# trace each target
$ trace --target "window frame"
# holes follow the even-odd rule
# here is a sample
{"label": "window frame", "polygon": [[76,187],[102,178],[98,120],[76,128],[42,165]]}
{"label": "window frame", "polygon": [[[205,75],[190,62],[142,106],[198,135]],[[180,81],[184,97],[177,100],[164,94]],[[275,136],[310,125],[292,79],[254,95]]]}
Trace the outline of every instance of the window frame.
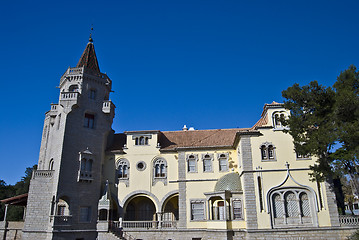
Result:
{"label": "window frame", "polygon": [[277,161],[276,152],[276,148],[274,144],[270,142],[265,142],[261,144],[259,148],[260,150],[261,161],[264,162],[272,162]]}
{"label": "window frame", "polygon": [[84,118],[84,127],[90,129],[94,129],[95,127],[95,114],[89,113],[85,113]]}
{"label": "window frame", "polygon": [[97,96],[97,90],[93,88],[92,87],[89,91],[88,96],[88,98],[92,100],[96,100]]}
{"label": "window frame", "polygon": [[[129,175],[130,165],[128,160],[123,158],[122,158],[118,160],[117,159],[116,166],[116,178],[119,180],[125,180],[129,179]],[[120,174],[120,168],[122,168],[122,173],[120,177]],[[127,174],[123,173],[125,172],[125,168],[126,166]]]}
{"label": "window frame", "polygon": [[[92,216],[92,210],[91,206],[80,206],[79,209],[79,223],[90,223],[92,219],[91,220]],[[83,211],[81,210],[85,210],[86,208],[85,214],[86,212],[86,216],[85,216]],[[85,217],[86,219],[83,218]]]}
{"label": "window frame", "polygon": [[[198,168],[197,164],[198,160],[198,155],[196,154],[189,154],[186,156],[187,168],[187,173],[196,173],[198,172]],[[190,167],[194,167],[194,168],[192,171]],[[190,165],[190,163],[193,163],[193,166]]]}
{"label": "window frame", "polygon": [[[219,167],[219,172],[228,172],[229,170],[229,156],[228,152],[226,153],[218,153],[217,156]],[[225,168],[227,169],[223,170],[221,166],[222,166],[221,161],[225,161],[226,165]]]}
{"label": "window frame", "polygon": [[[214,159],[213,154],[205,153],[207,154],[202,154],[202,169],[204,173],[213,172],[213,163],[212,163]],[[209,169],[206,169],[206,167],[209,167]],[[205,164],[207,163],[208,165]]]}
{"label": "window frame", "polygon": [[[236,221],[240,220],[244,220],[243,213],[243,204],[242,199],[236,198],[232,199],[231,203],[232,213],[232,220]],[[236,213],[235,209],[238,209],[239,208],[239,212],[237,212],[240,216],[238,218],[234,217],[236,216]],[[235,203],[239,203],[239,207],[236,207],[235,204]]]}
{"label": "window frame", "polygon": [[[190,221],[206,221],[206,201],[203,199],[191,199],[190,202]],[[195,214],[194,209],[197,210],[199,209],[203,212],[201,213],[196,213]],[[195,209],[194,206],[199,206],[202,205],[202,208],[199,208]],[[200,218],[196,217],[194,216],[201,216]]]}

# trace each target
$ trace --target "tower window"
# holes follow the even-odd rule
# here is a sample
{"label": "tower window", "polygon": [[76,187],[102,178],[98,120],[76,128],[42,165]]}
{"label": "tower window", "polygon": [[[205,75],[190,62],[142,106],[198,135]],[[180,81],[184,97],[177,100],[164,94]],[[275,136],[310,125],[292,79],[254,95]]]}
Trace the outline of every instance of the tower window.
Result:
{"label": "tower window", "polygon": [[280,120],[285,118],[285,113],[283,112],[275,112],[272,116],[274,128],[279,129],[283,129],[284,127],[282,121]]}
{"label": "tower window", "polygon": [[84,123],[84,127],[93,129],[94,127],[95,116],[92,114],[87,113],[85,114]]}
{"label": "tower window", "polygon": [[275,148],[273,144],[267,142],[265,143],[264,143],[260,146],[261,156],[262,161],[276,161]]}
{"label": "tower window", "polygon": [[87,149],[85,151],[81,152],[80,151],[79,161],[78,180],[79,181],[91,182],[93,179],[93,174],[92,170],[94,161],[94,157],[91,152]]}
{"label": "tower window", "polygon": [[84,207],[80,207],[80,213],[79,222],[90,222],[91,220],[91,207],[87,207],[88,206]]}
{"label": "tower window", "polygon": [[89,97],[90,99],[95,100],[96,99],[96,95],[97,91],[94,89],[90,89],[89,93]]}
{"label": "tower window", "polygon": [[69,92],[78,92],[79,90],[79,89],[78,85],[71,85],[69,88]]}
{"label": "tower window", "polygon": [[135,145],[149,145],[149,139],[151,139],[151,135],[147,135],[143,136],[137,136],[132,138],[135,140]]}

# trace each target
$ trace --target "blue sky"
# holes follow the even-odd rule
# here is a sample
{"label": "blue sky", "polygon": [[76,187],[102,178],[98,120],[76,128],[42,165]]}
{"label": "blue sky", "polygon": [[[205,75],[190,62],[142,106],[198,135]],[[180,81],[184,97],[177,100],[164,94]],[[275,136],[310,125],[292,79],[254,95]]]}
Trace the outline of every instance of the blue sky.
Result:
{"label": "blue sky", "polygon": [[1,111],[0,126],[0,178],[11,184],[21,179],[26,168],[37,163],[39,151],[44,114],[50,107],[50,103],[58,101],[58,90],[59,78],[69,66],[75,66],[87,43],[90,26],[94,25],[93,39],[101,71],[106,72],[113,81],[113,93],[111,97],[117,107],[113,128],[118,132],[129,130],[180,130],[184,124],[200,129],[250,127],[258,120],[264,104],[274,101],[282,102],[281,91],[295,83],[306,84],[315,79],[327,86],[334,84],[337,75],[351,64],[359,66],[359,38],[357,10],[359,6],[359,1],[245,1],[177,0],[85,1],[36,1],[2,1],[0,11],[0,65],[2,90],[0,96]]}

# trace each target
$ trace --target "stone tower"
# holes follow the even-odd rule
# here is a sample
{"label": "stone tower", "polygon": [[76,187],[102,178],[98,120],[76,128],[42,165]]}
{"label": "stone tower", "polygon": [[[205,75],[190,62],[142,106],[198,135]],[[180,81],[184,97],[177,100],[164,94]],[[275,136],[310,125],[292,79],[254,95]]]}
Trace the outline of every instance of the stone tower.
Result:
{"label": "stone tower", "polygon": [[109,99],[112,82],[106,74],[101,73],[99,67],[91,35],[89,41],[80,59],[75,68],[68,68],[61,78],[59,86],[59,104],[51,104],[51,109],[46,113],[45,118],[38,165],[38,170],[34,172],[30,186],[24,230],[24,239],[96,239],[97,204],[101,194],[101,177],[102,167],[108,135],[111,131],[111,127],[114,115],[114,105]]}

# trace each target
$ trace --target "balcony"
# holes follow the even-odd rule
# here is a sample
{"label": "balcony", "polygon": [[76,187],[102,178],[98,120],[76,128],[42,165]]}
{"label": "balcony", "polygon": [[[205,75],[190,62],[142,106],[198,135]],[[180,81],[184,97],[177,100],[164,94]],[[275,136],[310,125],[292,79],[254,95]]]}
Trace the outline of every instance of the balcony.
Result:
{"label": "balcony", "polygon": [[64,227],[71,226],[72,224],[72,216],[70,215],[65,215],[67,216],[61,215],[52,215],[54,216],[50,216],[50,222],[54,222],[53,224],[54,228],[57,227]]}
{"label": "balcony", "polygon": [[118,221],[115,221],[111,222],[111,227],[115,229],[163,229],[176,229],[177,227],[177,222],[179,221],[123,221],[122,224]]}
{"label": "balcony", "polygon": [[109,114],[107,113],[112,113],[115,107],[115,106],[112,102],[111,100],[106,100],[108,101],[104,101],[103,104],[102,110],[103,112]]}
{"label": "balcony", "polygon": [[91,181],[93,180],[92,171],[79,170],[78,175],[78,181]]}
{"label": "balcony", "polygon": [[60,99],[61,100],[76,101],[77,101],[79,94],[79,92],[61,92]]}
{"label": "balcony", "polygon": [[45,178],[52,178],[53,176],[54,170],[35,170],[37,171],[33,171],[32,178],[32,179]]}

